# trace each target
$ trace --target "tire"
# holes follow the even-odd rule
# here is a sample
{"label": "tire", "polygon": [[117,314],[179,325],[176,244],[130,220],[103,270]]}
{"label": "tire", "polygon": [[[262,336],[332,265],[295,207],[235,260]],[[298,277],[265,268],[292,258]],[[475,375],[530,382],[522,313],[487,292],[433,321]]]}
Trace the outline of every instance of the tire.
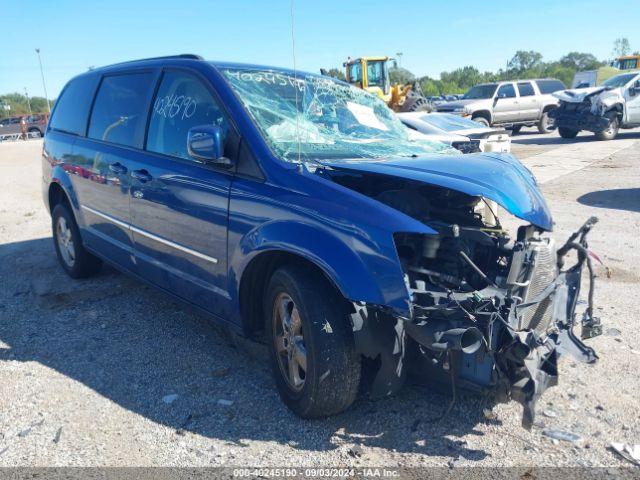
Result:
{"label": "tire", "polygon": [[43,136],[41,131],[37,128],[31,128],[27,131],[30,133],[39,133],[37,134],[41,137]]}
{"label": "tire", "polygon": [[554,122],[550,119],[548,114],[550,110],[546,110],[542,115],[540,119],[537,124],[538,132],[542,134],[550,133],[555,129]]}
{"label": "tire", "polygon": [[70,277],[75,279],[88,277],[96,273],[100,268],[102,264],[101,260],[91,254],[84,248],[78,227],[74,217],[68,207],[64,204],[60,203],[53,208],[52,215],[52,228],[54,245],[58,259],[62,267]]}
{"label": "tire", "polygon": [[520,125],[515,125],[517,126],[513,126],[510,130],[512,135],[518,134],[521,130],[522,126]]}
{"label": "tire", "polygon": [[579,131],[563,127],[559,127],[558,129],[559,135],[563,138],[568,139],[572,139],[576,137],[579,132]]}
{"label": "tire", "polygon": [[[361,372],[361,359],[355,350],[350,324],[344,302],[324,277],[300,266],[292,265],[276,269],[269,282],[264,300],[264,310],[267,323],[268,341],[273,374],[278,391],[284,403],[298,416],[304,418],[315,418],[324,417],[342,412],[352,404],[358,394]],[[285,323],[289,325],[289,334],[284,327]],[[303,358],[303,362],[297,360]]]}
{"label": "tire", "polygon": [[478,117],[473,117],[472,120],[481,124],[487,127],[490,127],[490,123],[486,118],[481,116],[476,116]]}
{"label": "tire", "polygon": [[605,131],[597,133],[596,136],[599,140],[611,140],[615,139],[618,133],[619,129],[619,120],[617,112],[613,111],[605,114],[605,115],[609,120],[609,126]]}

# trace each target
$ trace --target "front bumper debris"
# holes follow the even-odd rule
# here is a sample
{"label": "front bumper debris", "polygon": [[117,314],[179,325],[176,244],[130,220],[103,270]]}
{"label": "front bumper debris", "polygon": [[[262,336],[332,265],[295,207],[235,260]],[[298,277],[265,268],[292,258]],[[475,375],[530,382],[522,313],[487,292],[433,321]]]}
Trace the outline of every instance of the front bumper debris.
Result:
{"label": "front bumper debris", "polygon": [[[458,386],[489,394],[499,401],[515,400],[523,405],[523,427],[530,429],[534,421],[536,402],[546,389],[558,383],[557,359],[568,352],[582,362],[592,363],[599,359],[595,351],[574,334],[577,304],[583,267],[587,266],[589,277],[588,305],[581,319],[582,340],[601,334],[602,328],[599,320],[593,316],[593,297],[595,276],[588,250],[586,236],[598,219],[592,217],[557,250],[557,262],[560,274],[534,297],[519,303],[505,290],[493,285],[470,295],[452,292],[435,304],[424,308],[414,294],[411,318],[404,318],[383,307],[355,303],[351,319],[356,347],[361,354],[378,362],[379,367],[371,385],[371,395],[375,397],[393,394],[403,383],[408,369],[437,380],[433,367],[437,366],[442,379]],[[533,318],[525,313],[532,308],[542,315],[551,315],[548,327],[533,323],[522,328],[524,318]],[[575,264],[565,269],[564,265],[571,250],[577,257]]]}
{"label": "front bumper debris", "polygon": [[567,111],[562,108],[558,108],[549,112],[549,117],[555,121],[555,126],[561,128],[565,128],[576,131],[586,130],[595,133],[599,133],[605,131],[609,126],[609,121],[607,118],[594,114],[587,110],[579,111]]}

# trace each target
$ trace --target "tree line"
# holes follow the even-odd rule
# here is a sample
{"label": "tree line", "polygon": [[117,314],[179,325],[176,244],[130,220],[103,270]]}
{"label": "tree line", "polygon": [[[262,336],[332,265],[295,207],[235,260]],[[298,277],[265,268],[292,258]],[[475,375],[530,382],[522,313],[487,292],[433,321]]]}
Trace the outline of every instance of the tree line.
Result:
{"label": "tree line", "polygon": [[[433,96],[464,93],[472,86],[482,83],[529,78],[555,78],[561,80],[565,85],[570,86],[576,72],[596,69],[609,64],[610,61],[599,60],[592,53],[570,52],[556,61],[545,62],[541,53],[532,50],[526,51],[522,50],[516,52],[512,58],[506,63],[506,68],[494,72],[488,71],[482,72],[474,66],[466,66],[450,71],[441,73],[439,79],[426,76],[418,77],[408,70],[397,66],[388,70],[392,84],[398,83],[402,84],[417,81],[420,85],[425,95]],[[630,54],[632,50],[627,38],[619,38],[614,41],[612,58]],[[327,74],[344,80],[345,76],[342,70],[332,68]],[[635,50],[634,54],[640,54]]]}
{"label": "tree line", "polygon": [[[28,97],[17,92],[3,95],[0,95],[0,119],[10,117],[25,115],[31,113],[47,113],[48,109],[47,104],[47,100],[43,97]],[[11,108],[8,110],[3,107],[7,105]]]}

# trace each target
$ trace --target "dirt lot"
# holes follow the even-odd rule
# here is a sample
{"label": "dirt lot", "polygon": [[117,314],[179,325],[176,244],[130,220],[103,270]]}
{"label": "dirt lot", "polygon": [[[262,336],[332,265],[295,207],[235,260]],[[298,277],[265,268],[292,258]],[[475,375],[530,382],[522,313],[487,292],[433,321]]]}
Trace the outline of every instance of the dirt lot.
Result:
{"label": "dirt lot", "polygon": [[[611,279],[601,273],[596,293],[597,312],[605,325],[606,334],[589,342],[601,356],[597,365],[579,364],[569,357],[562,359],[560,385],[548,391],[539,404],[537,422],[531,433],[520,428],[521,407],[514,403],[498,405],[486,419],[481,398],[465,395],[442,422],[429,422],[443,411],[450,398],[428,388],[407,386],[395,397],[379,401],[359,400],[346,414],[320,421],[302,421],[290,413],[277,398],[263,348],[231,336],[157,292],[106,267],[94,280],[72,281],[57,265],[50,236],[49,217],[40,198],[40,141],[0,144],[0,466],[65,466],[70,465],[117,466],[266,466],[398,466],[511,466],[545,465],[562,466],[629,465],[606,449],[611,441],[640,443],[640,338],[636,299],[640,277],[640,253],[637,249],[640,229],[640,133],[626,131],[620,140],[598,144],[583,136],[569,143],[554,135],[523,134],[514,138],[514,150],[543,181],[543,188],[555,217],[557,239],[562,240],[592,214],[602,219],[591,236],[591,246],[612,270]],[[546,429],[569,431],[580,437],[578,442],[554,441],[542,433]]]}

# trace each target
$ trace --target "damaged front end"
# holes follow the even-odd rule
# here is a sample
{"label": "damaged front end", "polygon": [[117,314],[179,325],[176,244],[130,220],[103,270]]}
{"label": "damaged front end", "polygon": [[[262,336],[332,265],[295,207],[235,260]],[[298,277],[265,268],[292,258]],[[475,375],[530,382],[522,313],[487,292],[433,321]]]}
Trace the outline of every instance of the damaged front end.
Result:
{"label": "damaged front end", "polygon": [[[593,315],[594,276],[587,244],[587,235],[598,219],[590,218],[559,250],[541,227],[521,224],[515,238],[511,238],[496,219],[488,225],[485,215],[479,214],[481,198],[439,187],[421,187],[416,190],[388,191],[377,194],[378,200],[422,220],[438,234],[395,233],[394,239],[409,295],[409,317],[384,307],[355,303],[351,318],[356,346],[363,355],[377,361],[379,366],[371,388],[372,396],[390,395],[401,386],[408,370],[431,379],[442,377],[455,385],[491,394],[499,401],[516,400],[524,406],[523,427],[530,428],[534,420],[535,403],[544,391],[558,382],[557,359],[568,351],[582,361],[592,363],[599,357],[573,333],[582,272],[586,263],[590,280],[588,306],[582,318],[582,339],[600,334],[600,323]],[[569,267],[565,265],[570,256],[575,262]]]}
{"label": "damaged front end", "polygon": [[600,133],[608,129],[610,125],[610,119],[605,115],[607,111],[624,102],[620,89],[607,89],[603,87],[592,87],[592,88],[569,90],[558,92],[553,95],[560,100],[558,108],[549,111],[549,117],[553,119],[557,127],[575,131],[587,130],[596,133]]}

